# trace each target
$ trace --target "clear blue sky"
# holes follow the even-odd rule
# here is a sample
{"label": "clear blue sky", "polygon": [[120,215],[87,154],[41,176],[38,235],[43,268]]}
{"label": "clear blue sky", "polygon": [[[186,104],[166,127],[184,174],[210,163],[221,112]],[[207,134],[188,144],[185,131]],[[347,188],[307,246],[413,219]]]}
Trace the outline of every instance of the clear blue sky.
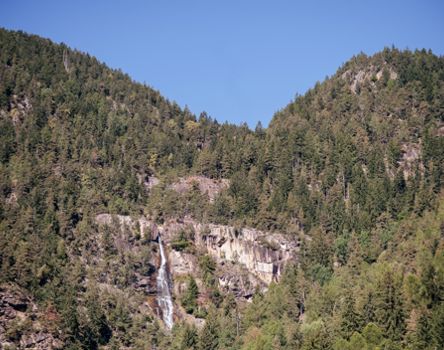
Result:
{"label": "clear blue sky", "polygon": [[302,94],[315,83],[334,73],[338,67],[352,56],[362,51],[371,54],[393,44],[399,48],[429,48],[439,55],[444,54],[444,0],[355,1],[330,0],[322,1],[260,1],[227,0],[221,1],[165,0],[121,1],[0,0],[0,26],[10,29],[18,29],[43,36],[89,53],[114,68],[120,68],[134,79],[158,89],[166,97],[190,108],[197,115],[203,110],[218,120],[239,123],[245,121],[252,127],[260,120],[266,126],[275,111],[283,107],[298,93]]}

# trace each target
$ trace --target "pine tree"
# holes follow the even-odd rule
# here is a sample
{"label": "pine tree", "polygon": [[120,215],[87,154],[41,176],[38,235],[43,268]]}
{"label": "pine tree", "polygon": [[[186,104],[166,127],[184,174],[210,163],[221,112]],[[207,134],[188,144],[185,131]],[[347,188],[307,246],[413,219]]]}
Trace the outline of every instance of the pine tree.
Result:
{"label": "pine tree", "polygon": [[383,328],[389,338],[395,341],[401,340],[405,332],[405,313],[403,307],[403,299],[401,285],[402,287],[401,280],[392,270],[385,271],[378,283],[375,297],[376,307],[377,305],[376,316],[378,322]]}
{"label": "pine tree", "polygon": [[422,313],[417,323],[415,335],[415,347],[419,350],[425,350],[429,348],[432,343],[433,339],[431,332],[431,326],[430,321],[426,314]]}
{"label": "pine tree", "polygon": [[176,324],[173,330],[173,340],[170,348],[168,349],[175,350],[187,350],[196,349],[198,344],[198,337],[196,328],[186,323],[181,324]]}
{"label": "pine tree", "polygon": [[199,292],[195,279],[191,276],[190,275],[186,291],[182,297],[181,302],[184,307],[186,312],[191,314],[197,311],[197,300]]}
{"label": "pine tree", "polygon": [[442,300],[434,309],[432,314],[431,321],[431,333],[433,337],[434,343],[438,349],[444,349],[444,303]]}
{"label": "pine tree", "polygon": [[227,349],[233,349],[236,340],[239,335],[240,331],[240,319],[238,307],[235,299],[234,295],[230,293],[226,297],[221,306],[222,312],[220,319],[220,324],[223,325],[220,329],[219,336],[219,349],[223,350]]}
{"label": "pine tree", "polygon": [[348,265],[355,274],[358,274],[361,270],[361,268],[363,261],[361,245],[357,236],[356,233],[353,233],[349,241],[348,248],[349,254]]}
{"label": "pine tree", "polygon": [[376,321],[376,309],[374,297],[373,292],[370,291],[367,296],[367,299],[364,305],[363,310],[363,316],[362,314],[363,320],[363,324],[367,324],[372,323]]}
{"label": "pine tree", "polygon": [[220,327],[219,322],[216,311],[213,308],[208,314],[206,318],[205,324],[201,331],[199,336],[198,349],[201,350],[217,350],[219,343],[219,337]]}
{"label": "pine tree", "polygon": [[350,338],[354,332],[359,332],[361,323],[360,315],[356,312],[355,307],[355,300],[352,292],[348,292],[345,296],[342,309],[341,316],[341,335],[347,339],[351,339]]}
{"label": "pine tree", "polygon": [[368,323],[364,328],[362,332],[362,334],[368,345],[369,349],[371,349],[375,348],[380,345],[384,338],[383,332],[382,331],[378,326],[373,323]]}

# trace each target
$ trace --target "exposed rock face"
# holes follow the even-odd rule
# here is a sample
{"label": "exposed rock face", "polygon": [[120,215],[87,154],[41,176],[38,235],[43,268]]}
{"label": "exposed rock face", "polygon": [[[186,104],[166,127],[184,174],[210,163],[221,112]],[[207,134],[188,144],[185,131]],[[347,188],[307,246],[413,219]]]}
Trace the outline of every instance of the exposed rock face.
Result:
{"label": "exposed rock face", "polygon": [[214,200],[221,191],[229,187],[229,180],[225,179],[217,180],[212,179],[202,176],[192,176],[185,178],[180,178],[178,182],[172,184],[171,188],[179,193],[183,193],[189,191],[195,183],[202,194],[207,194],[210,201],[211,202],[215,201]]}
{"label": "exposed rock face", "polygon": [[[195,184],[199,189],[202,194],[206,194],[208,197],[210,202],[213,202],[219,193],[225,189],[229,187],[229,179],[221,179],[217,180],[208,178],[203,176],[192,176],[184,178],[179,178],[179,180],[169,185],[169,188],[176,191],[181,194],[186,192],[192,189]],[[149,190],[156,186],[160,184],[159,179],[151,175],[144,183],[145,187]]]}
{"label": "exposed rock face", "polygon": [[[32,106],[27,96],[23,96],[13,95],[11,98],[10,103],[9,110],[10,108],[9,115],[11,118],[14,125],[17,126],[21,124],[24,120],[32,108]],[[0,115],[5,114],[9,113],[3,110],[0,110]]]}
{"label": "exposed rock face", "polygon": [[389,79],[393,80],[397,79],[398,75],[392,68],[385,64],[382,68],[371,65],[364,70],[360,70],[356,71],[348,70],[341,75],[342,79],[346,80],[350,85],[350,90],[355,94],[359,94],[360,86],[364,83],[369,82],[373,87],[376,81],[378,81],[382,78],[384,73],[384,69],[387,71]]}
{"label": "exposed rock face", "polygon": [[204,225],[189,219],[182,223],[172,222],[168,222],[163,226],[167,237],[171,240],[182,230],[191,227],[195,234],[195,244],[198,248],[202,248],[220,264],[228,262],[245,267],[251,273],[265,283],[268,284],[275,280],[279,279],[285,265],[291,260],[296,259],[299,246],[297,241],[281,234],[271,233],[267,233],[257,230],[249,228],[236,228],[229,226],[212,224]]}
{"label": "exposed rock face", "polygon": [[[152,254],[152,246],[149,242],[156,240],[158,231],[157,226],[144,218],[134,219],[129,216],[104,214],[100,214],[96,216],[96,221],[100,227],[99,231],[101,235],[94,243],[98,246],[94,248],[91,244],[91,249],[95,249],[91,259],[94,259],[87,264],[101,269],[99,281],[104,284],[115,285],[115,279],[114,272],[118,270],[121,265],[121,260],[127,252],[131,252],[132,256],[137,258],[132,263],[132,269],[133,273],[130,279],[132,280],[132,288],[146,295],[156,295],[157,291],[155,276],[159,258],[156,254]],[[108,246],[104,246],[104,237],[107,226],[112,228]],[[108,254],[110,249],[113,251],[114,259],[105,259],[105,255]],[[144,252],[145,247],[147,251]]]}
{"label": "exposed rock face", "polygon": [[157,178],[153,176],[151,176],[147,178],[147,179],[144,183],[145,187],[148,189],[150,189],[156,186],[160,183],[160,180]]}
{"label": "exposed rock face", "polygon": [[[192,230],[194,238],[194,245],[196,249],[208,253],[222,268],[221,286],[234,286],[243,290],[249,295],[250,291],[245,291],[245,285],[253,288],[261,283],[267,285],[273,281],[278,280],[282,273],[284,266],[290,261],[296,261],[299,248],[299,243],[297,239],[279,233],[268,233],[249,228],[235,228],[230,226],[211,224],[201,224],[191,219],[187,219],[179,222],[171,220],[159,226],[145,218],[133,219],[128,216],[112,216],[108,214],[97,215],[96,221],[103,224],[112,224],[115,219],[121,224],[133,229],[139,229],[142,236],[148,239],[155,239],[158,232],[162,232],[162,237],[167,245],[174,241],[182,231]],[[168,258],[173,275],[193,274],[196,270],[197,262],[194,255],[170,250]],[[238,271],[233,271],[234,267],[244,268],[251,276],[247,278],[241,278]]]}
{"label": "exposed rock face", "polygon": [[[218,265],[217,272],[216,272],[220,288],[225,291],[228,291],[238,298],[249,299],[257,289],[264,290],[267,285],[255,275],[251,273],[244,267],[234,262],[226,262],[221,260]],[[199,268],[198,259],[196,255],[188,253],[171,250],[169,254],[170,269],[176,280],[174,284],[174,291],[176,295],[181,295],[185,289],[186,283],[180,283],[179,280],[182,280],[181,276],[195,275]],[[202,282],[198,280],[198,285]]]}
{"label": "exposed rock face", "polygon": [[399,164],[402,169],[405,180],[415,175],[415,169],[418,164],[420,165],[420,170],[423,171],[424,169],[422,163],[420,163],[421,157],[421,145],[417,144],[402,144],[402,157]]}
{"label": "exposed rock face", "polygon": [[169,253],[169,258],[170,268],[175,274],[182,275],[192,275],[197,270],[198,266],[197,262],[194,255],[188,253],[171,250]]}
{"label": "exposed rock face", "polygon": [[127,228],[131,230],[133,233],[136,232],[140,233],[141,237],[148,239],[155,240],[157,239],[157,225],[150,221],[144,218],[134,219],[129,216],[104,214],[100,214],[96,216],[96,222],[101,225],[107,225],[111,226],[116,224],[120,226],[121,230],[123,231]]}
{"label": "exposed rock face", "polygon": [[[104,288],[119,289],[113,276],[119,269],[118,265],[106,263],[102,256],[106,254],[106,247],[100,242],[105,240],[106,232],[112,232],[112,247],[118,256],[124,256],[126,251],[139,257],[141,248],[145,246],[150,252],[144,260],[136,263],[132,276],[132,289],[147,296],[147,304],[144,309],[161,318],[161,313],[155,300],[159,290],[156,280],[160,265],[160,255],[157,240],[160,233],[164,243],[168,272],[172,278],[172,291],[177,300],[173,302],[174,320],[182,319],[199,327],[203,326],[203,320],[187,313],[179,301],[188,287],[189,276],[193,276],[199,288],[198,305],[205,306],[210,296],[200,273],[199,257],[206,254],[212,257],[216,264],[214,275],[221,291],[230,292],[240,301],[249,301],[257,290],[264,292],[270,283],[279,279],[286,264],[297,261],[299,246],[298,238],[276,233],[264,232],[250,228],[236,228],[231,226],[212,224],[202,224],[190,218],[179,220],[169,220],[160,225],[144,217],[136,218],[119,215],[101,214],[96,216],[96,222],[102,227],[98,230],[102,234],[96,241],[98,252],[93,254],[95,261],[90,263],[102,268],[99,278]],[[179,244],[183,242],[185,236],[187,240],[184,248]]]}
{"label": "exposed rock face", "polygon": [[238,298],[250,299],[258,289],[262,291],[266,291],[266,284],[254,275],[250,273],[246,269],[241,267],[234,264],[226,264],[222,270],[222,272],[219,277],[219,286],[225,291],[229,291]]}
{"label": "exposed rock face", "polygon": [[55,311],[50,309],[43,311],[39,310],[36,304],[19,288],[15,285],[11,284],[0,285],[0,349],[5,349],[9,348],[14,349],[63,349],[63,343],[58,337],[58,333],[54,328],[52,321],[58,320],[59,317]]}

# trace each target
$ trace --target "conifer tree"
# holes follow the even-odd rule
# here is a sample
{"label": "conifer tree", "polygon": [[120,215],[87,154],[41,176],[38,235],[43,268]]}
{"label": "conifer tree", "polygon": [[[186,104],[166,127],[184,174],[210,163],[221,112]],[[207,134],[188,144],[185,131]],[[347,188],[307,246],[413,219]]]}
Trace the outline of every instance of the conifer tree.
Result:
{"label": "conifer tree", "polygon": [[212,308],[207,315],[205,324],[201,331],[199,335],[198,350],[217,350],[219,343],[219,337],[220,327],[216,311]]}
{"label": "conifer tree", "polygon": [[353,296],[352,292],[347,292],[344,299],[343,304],[341,315],[341,333],[344,338],[349,339],[355,331],[360,331],[361,320],[360,315],[356,312],[355,307],[355,300]]}
{"label": "conifer tree", "polygon": [[376,311],[376,317],[379,323],[383,328],[389,338],[395,341],[401,340],[405,331],[405,316],[401,286],[401,279],[391,270],[386,270],[378,282],[375,298],[377,308]]}

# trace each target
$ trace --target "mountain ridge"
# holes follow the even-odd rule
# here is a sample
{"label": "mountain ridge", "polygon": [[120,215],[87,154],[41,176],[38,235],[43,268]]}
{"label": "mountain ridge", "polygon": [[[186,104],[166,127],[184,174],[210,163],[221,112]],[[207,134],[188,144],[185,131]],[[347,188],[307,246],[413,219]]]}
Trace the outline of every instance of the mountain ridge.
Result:
{"label": "mountain ridge", "polygon": [[[32,316],[11,310],[11,304],[1,304],[13,317],[0,319],[8,338],[0,338],[4,346],[22,346],[24,341],[38,348],[39,332],[56,346],[68,348],[259,349],[352,349],[356,344],[371,349],[427,349],[427,344],[444,345],[439,329],[443,321],[443,292],[442,185],[444,178],[444,59],[424,50],[412,52],[388,48],[370,57],[359,55],[346,62],[333,76],[320,83],[276,113],[267,129],[221,124],[202,113],[198,118],[145,85],[135,82],[119,71],[110,69],[92,57],[25,33],[0,30],[0,195],[0,282],[5,295],[17,287],[29,295],[40,310],[35,315],[52,319],[40,330],[37,322],[27,322]],[[247,271],[235,259],[236,248],[229,249],[230,259],[220,257],[231,234],[241,242],[247,226],[261,231],[269,238],[279,233],[299,244],[296,256],[279,268],[280,277],[264,290],[257,290],[248,305],[220,283],[242,284],[258,262],[274,265],[285,252],[266,239],[256,242],[277,259],[249,256]],[[169,222],[180,228],[168,237],[165,248],[170,258],[187,257],[193,267],[186,275],[174,275],[173,301],[178,314],[171,334],[163,326],[156,312],[152,284],[159,267],[158,237],[154,228]],[[128,220],[151,220],[153,231],[145,236],[140,228],[119,224],[120,215]],[[230,234],[218,236],[204,231],[206,227],[230,227]],[[98,214],[109,215],[110,222],[102,227],[95,221]],[[203,227],[202,233],[184,224],[191,219]],[[234,280],[228,272],[232,267],[239,276]],[[196,237],[208,239],[207,244],[197,244]]]}

